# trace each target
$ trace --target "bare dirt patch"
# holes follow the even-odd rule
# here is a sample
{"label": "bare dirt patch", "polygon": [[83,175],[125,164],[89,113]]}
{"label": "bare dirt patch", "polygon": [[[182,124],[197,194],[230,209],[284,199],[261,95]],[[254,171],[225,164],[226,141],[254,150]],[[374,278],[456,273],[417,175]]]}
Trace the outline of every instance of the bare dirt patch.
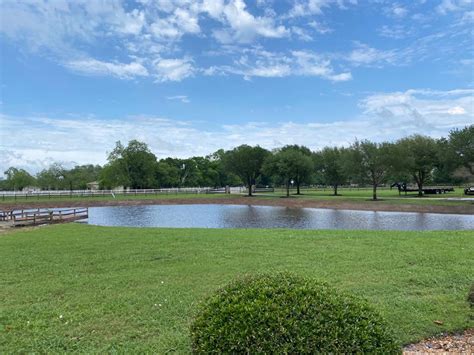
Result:
{"label": "bare dirt patch", "polygon": [[445,334],[441,336],[429,338],[421,342],[415,344],[411,344],[405,347],[403,353],[407,355],[429,353],[437,353],[474,354],[474,329],[469,329],[463,333],[451,335]]}
{"label": "bare dirt patch", "polygon": [[190,204],[229,204],[246,205],[277,206],[297,208],[316,208],[379,211],[414,212],[429,213],[458,214],[474,214],[474,205],[456,206],[431,205],[427,204],[422,205],[408,204],[392,204],[382,201],[350,201],[324,200],[293,198],[264,198],[256,196],[252,197],[236,196],[228,196],[215,198],[211,197],[187,198],[171,198],[116,200],[84,200],[76,199],[69,201],[50,201],[28,202],[12,204],[5,204],[0,206],[0,210],[24,209],[33,208],[87,207],[106,206],[122,206],[155,205]]}

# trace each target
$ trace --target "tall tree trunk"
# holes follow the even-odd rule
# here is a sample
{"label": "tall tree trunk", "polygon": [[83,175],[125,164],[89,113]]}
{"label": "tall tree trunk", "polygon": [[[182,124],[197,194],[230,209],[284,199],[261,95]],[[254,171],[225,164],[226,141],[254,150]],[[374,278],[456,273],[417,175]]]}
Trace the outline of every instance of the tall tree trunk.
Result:
{"label": "tall tree trunk", "polygon": [[417,183],[418,187],[418,196],[421,197],[423,196],[423,186],[422,182],[418,182],[420,183]]}
{"label": "tall tree trunk", "polygon": [[424,181],[423,172],[421,171],[419,171],[416,180],[418,187],[418,196],[421,197],[423,196],[423,179]]}
{"label": "tall tree trunk", "polygon": [[248,184],[248,196],[252,196],[252,179],[249,178],[247,182]]}
{"label": "tall tree trunk", "polygon": [[337,192],[338,186],[337,184],[335,185],[334,186],[334,196],[337,196]]}
{"label": "tall tree trunk", "polygon": [[373,185],[373,200],[377,200],[377,185],[375,182]]}
{"label": "tall tree trunk", "polygon": [[296,181],[297,185],[297,195],[300,195],[300,183],[297,179],[297,183]]}
{"label": "tall tree trunk", "polygon": [[286,185],[286,197],[289,197],[290,195],[290,182],[291,181],[287,180]]}

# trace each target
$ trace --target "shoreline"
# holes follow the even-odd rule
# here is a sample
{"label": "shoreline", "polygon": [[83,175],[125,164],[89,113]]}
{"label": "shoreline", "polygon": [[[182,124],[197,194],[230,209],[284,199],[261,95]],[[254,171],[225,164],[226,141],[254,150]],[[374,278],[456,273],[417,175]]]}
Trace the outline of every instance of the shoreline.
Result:
{"label": "shoreline", "polygon": [[457,214],[474,215],[474,205],[456,206],[433,205],[397,204],[384,203],[384,200],[374,201],[365,201],[361,202],[326,200],[319,200],[295,198],[263,198],[258,196],[250,197],[239,196],[235,197],[214,198],[205,197],[199,198],[171,198],[116,200],[95,200],[47,201],[7,204],[1,205],[0,210],[5,211],[38,208],[92,207],[122,206],[157,205],[205,204],[230,204],[241,205],[272,206],[296,208],[316,208],[346,210],[377,211],[384,212],[413,212],[424,213]]}

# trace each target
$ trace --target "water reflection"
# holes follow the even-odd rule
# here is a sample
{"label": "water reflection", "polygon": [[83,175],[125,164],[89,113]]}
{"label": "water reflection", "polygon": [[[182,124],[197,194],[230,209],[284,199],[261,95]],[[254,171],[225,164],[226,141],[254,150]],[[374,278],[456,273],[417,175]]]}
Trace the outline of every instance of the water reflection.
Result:
{"label": "water reflection", "polygon": [[143,206],[95,207],[89,209],[89,224],[109,226],[156,227],[207,228],[280,228],[303,229],[344,229],[389,230],[467,230],[474,229],[474,216],[464,215],[447,215],[424,213],[388,212],[358,211],[321,209],[239,205],[150,205]]}

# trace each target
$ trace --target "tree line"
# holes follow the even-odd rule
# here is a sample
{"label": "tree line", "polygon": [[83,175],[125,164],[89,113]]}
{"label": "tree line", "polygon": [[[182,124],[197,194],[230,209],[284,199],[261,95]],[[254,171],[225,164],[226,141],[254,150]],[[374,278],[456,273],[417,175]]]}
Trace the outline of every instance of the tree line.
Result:
{"label": "tree line", "polygon": [[332,186],[336,196],[340,186],[348,184],[370,185],[373,189],[373,198],[377,199],[377,187],[390,182],[403,182],[416,185],[421,196],[424,185],[431,183],[445,183],[458,184],[472,181],[474,174],[474,124],[461,129],[452,130],[446,138],[436,139],[421,135],[412,135],[393,142],[378,143],[365,140],[357,140],[348,147],[327,147],[318,151],[312,151],[305,146],[289,145],[270,151],[259,146],[242,145],[227,151],[221,149],[205,157],[193,157],[185,159],[171,158],[158,159],[145,143],[135,140],[130,141],[126,146],[119,141],[109,154],[105,165],[80,165],[68,170],[57,163],[33,176],[25,170],[12,167],[5,171],[6,179],[0,180],[0,190],[21,190],[31,185],[46,190],[63,190],[86,189],[89,182],[98,181],[101,189],[109,189],[121,186],[125,188],[214,187],[245,185],[252,196],[252,185],[286,186],[286,196],[290,196],[290,186],[296,186],[296,194],[301,194],[301,186],[316,185]]}

